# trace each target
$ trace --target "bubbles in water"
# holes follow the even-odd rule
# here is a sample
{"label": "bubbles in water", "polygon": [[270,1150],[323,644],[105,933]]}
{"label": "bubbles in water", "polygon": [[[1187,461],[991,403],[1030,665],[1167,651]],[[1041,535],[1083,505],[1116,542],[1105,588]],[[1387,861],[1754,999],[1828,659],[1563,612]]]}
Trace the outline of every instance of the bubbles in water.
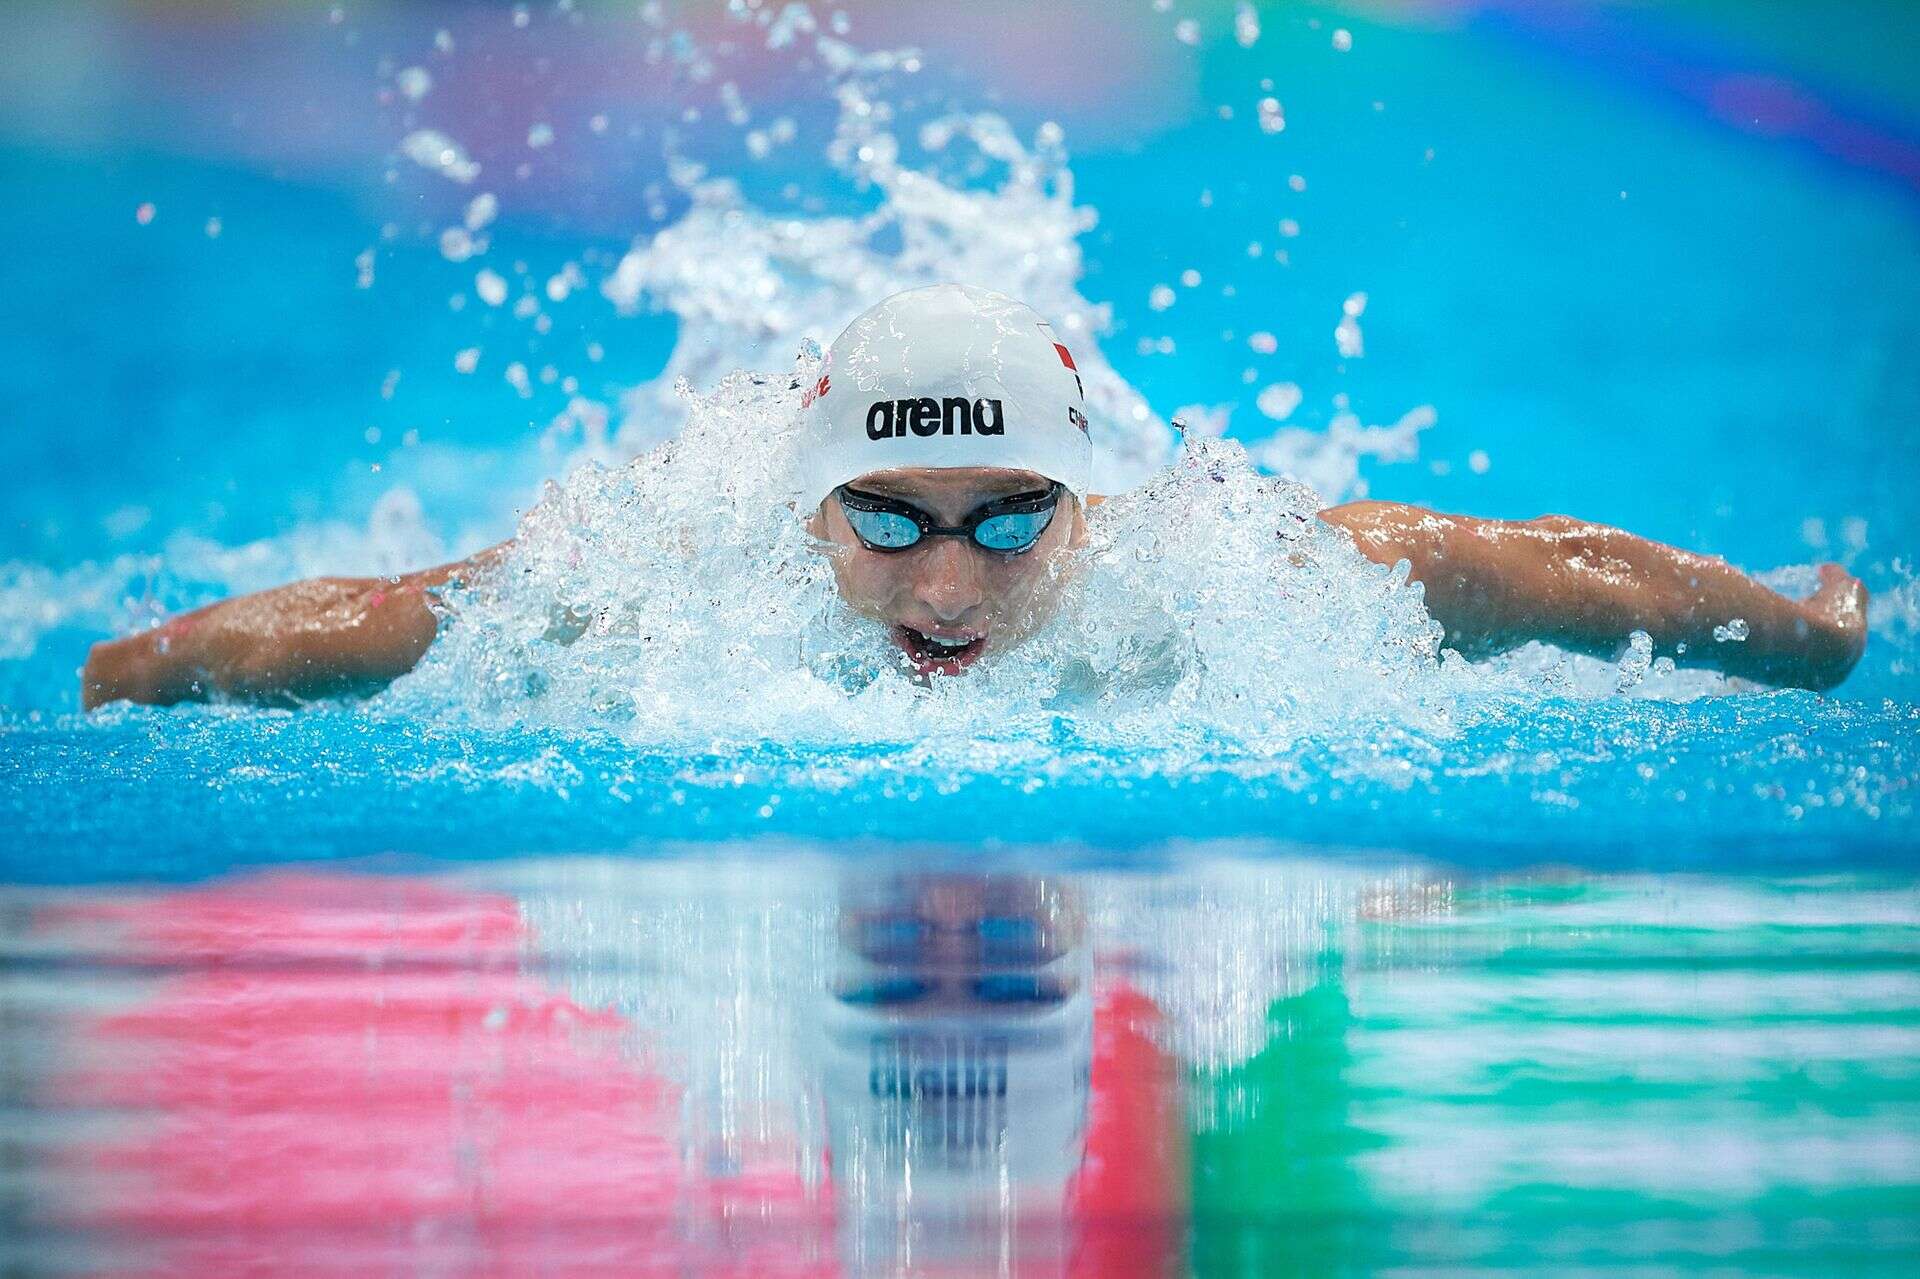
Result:
{"label": "bubbles in water", "polygon": [[1258,118],[1259,126],[1264,133],[1274,134],[1284,131],[1286,123],[1280,102],[1275,97],[1265,97],[1258,102]]}
{"label": "bubbles in water", "polygon": [[1736,643],[1745,642],[1750,636],[1750,626],[1744,619],[1735,617],[1723,625],[1716,625],[1712,630],[1713,639],[1720,643]]}

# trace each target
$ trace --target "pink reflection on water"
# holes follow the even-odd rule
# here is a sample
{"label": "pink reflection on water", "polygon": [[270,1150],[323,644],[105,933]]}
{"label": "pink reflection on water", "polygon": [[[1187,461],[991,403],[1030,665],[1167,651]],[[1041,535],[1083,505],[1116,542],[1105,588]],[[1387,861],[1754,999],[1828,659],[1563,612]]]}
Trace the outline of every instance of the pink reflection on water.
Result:
{"label": "pink reflection on water", "polygon": [[778,1160],[718,1177],[689,1172],[680,1159],[679,1090],[636,1050],[632,1028],[616,1013],[585,1009],[520,968],[529,934],[512,899],[409,880],[282,874],[238,884],[69,910],[58,923],[117,927],[131,959],[171,966],[139,1006],[86,1020],[51,1098],[68,1106],[126,1110],[132,1122],[69,1153],[68,1178],[86,1188],[68,1207],[69,1225],[125,1243],[132,1273],[514,1274],[544,1271],[796,1276],[832,1274],[829,1206]]}
{"label": "pink reflection on water", "polygon": [[[299,872],[274,874],[159,895],[110,897],[38,911],[37,932],[87,940],[90,952],[153,978],[127,1007],[73,1016],[41,1103],[74,1114],[107,1112],[115,1122],[74,1136],[58,1156],[59,1225],[105,1247],[110,1263],[95,1272],[140,1275],[666,1274],[769,1279],[840,1274],[833,1181],[802,1176],[802,1145],[794,1134],[768,1133],[738,1164],[716,1173],[685,1157],[681,1087],[653,1061],[643,1033],[617,1012],[582,1007],[528,966],[536,942],[514,898],[418,879]],[[1072,1184],[1066,1222],[1009,1222],[1015,1233],[1064,1227],[1068,1248],[1043,1269],[1074,1277],[1178,1274],[1185,1251],[1188,1164],[1180,1070],[1163,1048],[1160,1010],[1123,980],[1107,977],[1097,996],[1084,1160]]]}

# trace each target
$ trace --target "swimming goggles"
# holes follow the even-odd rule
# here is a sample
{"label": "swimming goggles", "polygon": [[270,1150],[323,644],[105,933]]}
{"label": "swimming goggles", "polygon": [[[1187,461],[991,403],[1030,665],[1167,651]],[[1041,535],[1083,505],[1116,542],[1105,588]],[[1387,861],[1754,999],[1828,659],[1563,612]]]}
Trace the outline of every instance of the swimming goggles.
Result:
{"label": "swimming goggles", "polygon": [[1044,492],[1018,495],[987,503],[973,512],[961,526],[947,527],[936,524],[930,514],[902,501],[860,492],[844,484],[834,491],[851,528],[866,548],[883,553],[909,549],[928,536],[965,537],[986,550],[1004,554],[1019,554],[1031,549],[1050,524],[1065,486],[1055,481]]}

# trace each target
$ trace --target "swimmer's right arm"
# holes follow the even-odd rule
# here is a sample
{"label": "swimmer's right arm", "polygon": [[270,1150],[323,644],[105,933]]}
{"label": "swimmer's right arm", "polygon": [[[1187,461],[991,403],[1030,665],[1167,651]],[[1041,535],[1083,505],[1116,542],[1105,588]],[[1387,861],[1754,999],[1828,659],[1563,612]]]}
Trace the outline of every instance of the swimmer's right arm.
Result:
{"label": "swimmer's right arm", "polygon": [[223,601],[175,617],[153,630],[94,645],[82,673],[82,705],[86,710],[120,700],[159,705],[224,698],[289,705],[315,698],[372,693],[413,668],[434,641],[440,621],[430,603],[434,590],[464,581],[497,559],[512,543],[502,543],[461,561],[392,578],[320,578]]}

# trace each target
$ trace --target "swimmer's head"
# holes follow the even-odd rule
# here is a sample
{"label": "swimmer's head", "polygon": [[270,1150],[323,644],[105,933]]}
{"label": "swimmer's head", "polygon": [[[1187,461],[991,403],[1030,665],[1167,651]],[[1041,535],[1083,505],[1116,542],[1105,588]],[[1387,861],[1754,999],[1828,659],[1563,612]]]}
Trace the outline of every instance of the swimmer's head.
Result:
{"label": "swimmer's head", "polygon": [[961,285],[938,285],[893,295],[855,319],[832,345],[819,380],[803,394],[800,500],[814,534],[830,544],[839,590],[855,610],[884,623],[921,674],[958,674],[988,650],[1016,644],[1045,620],[1056,604],[1069,554],[1084,538],[1083,509],[1092,463],[1082,385],[1070,354],[1037,312],[1003,295]]}

